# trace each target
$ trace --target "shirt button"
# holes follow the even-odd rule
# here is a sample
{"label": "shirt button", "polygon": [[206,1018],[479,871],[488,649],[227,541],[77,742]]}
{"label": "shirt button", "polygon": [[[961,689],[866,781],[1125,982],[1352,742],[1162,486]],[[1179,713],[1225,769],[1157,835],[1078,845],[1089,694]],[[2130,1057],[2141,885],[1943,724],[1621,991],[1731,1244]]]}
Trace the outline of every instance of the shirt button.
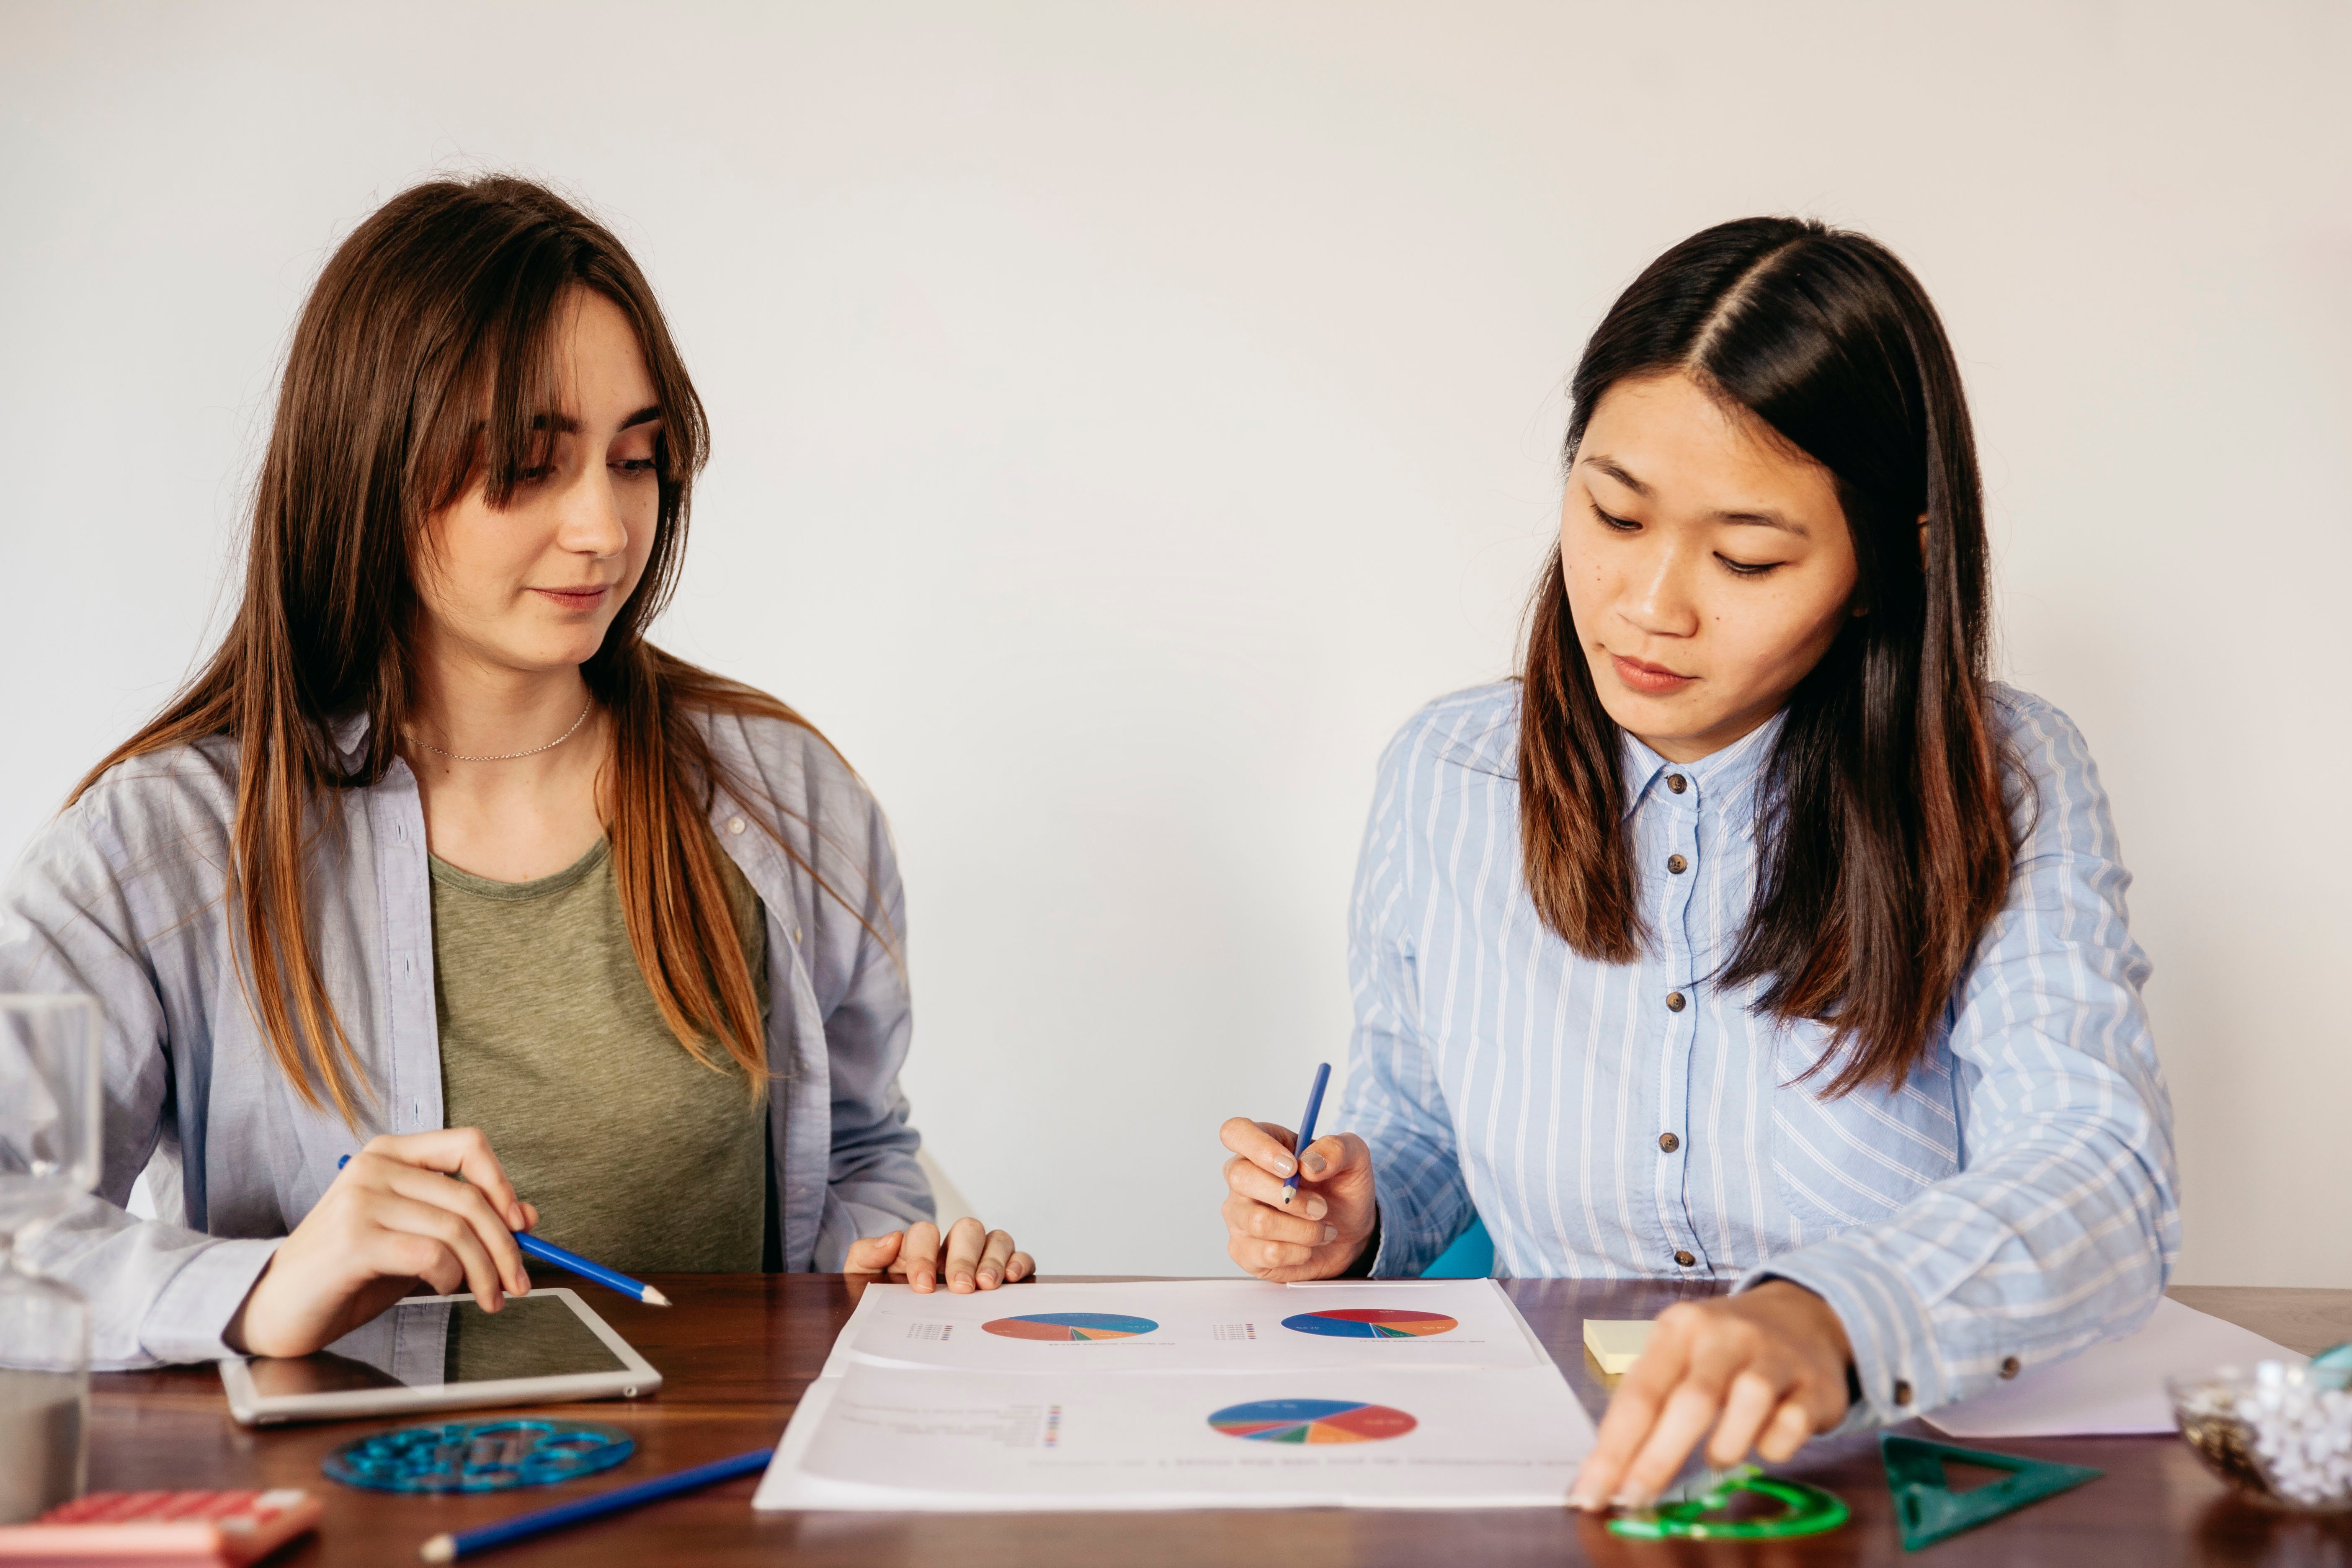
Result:
{"label": "shirt button", "polygon": [[1688,863],[1685,857],[1679,854],[1673,854],[1668,858],[1665,865],[1671,873],[1679,875],[1687,869]]}
{"label": "shirt button", "polygon": [[793,943],[797,944],[801,943],[803,932],[799,927],[793,927],[789,933],[789,939]]}
{"label": "shirt button", "polygon": [[1674,1255],[1675,1261],[1679,1265],[1685,1268],[1694,1266],[1696,1261],[1694,1255],[1686,1250],[1677,1250]]}
{"label": "shirt button", "polygon": [[1678,1013],[1685,1008],[1686,1001],[1685,994],[1679,991],[1669,992],[1665,999],[1666,1005],[1671,1012]]}
{"label": "shirt button", "polygon": [[740,835],[745,831],[746,824],[740,816],[730,817],[727,825],[728,830],[731,835]]}
{"label": "shirt button", "polygon": [[1675,1133],[1667,1131],[1661,1134],[1658,1141],[1659,1147],[1665,1152],[1673,1153],[1680,1147],[1680,1141]]}
{"label": "shirt button", "polygon": [[2000,1367],[2000,1376],[2005,1380],[2014,1378],[2021,1369],[2021,1364],[2018,1357],[2011,1356],[2003,1360]]}
{"label": "shirt button", "polygon": [[1687,782],[1685,776],[1678,773],[1669,774],[1666,782],[1671,792],[1677,795],[1685,793],[1687,787]]}
{"label": "shirt button", "polygon": [[1907,1381],[1898,1380],[1894,1384],[1892,1392],[1895,1404],[1899,1406],[1907,1406],[1912,1403],[1913,1395],[1912,1386]]}

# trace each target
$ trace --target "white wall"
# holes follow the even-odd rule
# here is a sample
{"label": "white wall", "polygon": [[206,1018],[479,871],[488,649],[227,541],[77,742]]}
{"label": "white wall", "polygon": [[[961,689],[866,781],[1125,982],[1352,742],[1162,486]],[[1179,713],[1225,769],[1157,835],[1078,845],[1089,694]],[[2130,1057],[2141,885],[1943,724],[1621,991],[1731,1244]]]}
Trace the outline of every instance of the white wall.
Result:
{"label": "white wall", "polygon": [[1292,1118],[1313,1060],[1345,1052],[1344,900],[1378,747],[1424,698],[1502,673],[1555,506],[1560,381],[1612,293],[1666,243],[1735,214],[1793,210],[1868,228],[1913,261],[1942,304],[1972,379],[1999,543],[2006,668],[2081,721],[2114,792],[2179,1119],[2189,1281],[2352,1285],[2352,1185],[2338,1123],[2352,1084],[2344,970],[2352,435],[2352,11],[2306,5],[1619,5],[373,6],[14,4],[0,13],[0,846],[11,853],[86,766],[164,696],[208,636],[287,326],[324,255],[378,200],[434,170],[513,167],[565,184],[616,223],[661,289],[717,427],[670,646],[801,703],[848,752],[894,814],[910,887],[919,1030],[908,1086],[936,1152],[981,1207],[1059,1270],[1223,1271],[1214,1127],[1233,1110]]}

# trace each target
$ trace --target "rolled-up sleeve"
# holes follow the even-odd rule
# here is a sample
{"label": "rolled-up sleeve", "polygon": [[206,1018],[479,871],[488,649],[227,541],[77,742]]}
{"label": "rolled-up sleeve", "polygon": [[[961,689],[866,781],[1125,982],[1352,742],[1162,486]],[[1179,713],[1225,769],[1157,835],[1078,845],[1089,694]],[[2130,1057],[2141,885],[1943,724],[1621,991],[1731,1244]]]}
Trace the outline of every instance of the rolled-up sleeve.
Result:
{"label": "rolled-up sleeve", "polygon": [[1411,921],[1410,826],[1415,798],[1433,786],[1425,721],[1406,728],[1384,752],[1360,858],[1350,907],[1349,973],[1355,1016],[1342,1128],[1363,1136],[1372,1152],[1381,1234],[1371,1272],[1377,1277],[1417,1277],[1475,1217],[1440,1081],[1419,1028],[1418,982]]}
{"label": "rolled-up sleeve", "polygon": [[144,930],[173,923],[167,910],[152,910],[108,817],[109,789],[101,784],[37,835],[0,890],[0,992],[81,994],[96,997],[103,1012],[101,1166],[97,1193],[25,1239],[22,1249],[34,1267],[79,1290],[93,1310],[92,1363],[101,1369],[133,1368],[165,1362],[202,1360],[230,1353],[220,1336],[278,1244],[274,1240],[221,1240],[160,1220],[140,1220],[126,1211],[132,1185],[157,1148],[174,1087],[169,1021],[150,963]]}
{"label": "rolled-up sleeve", "polygon": [[1857,1420],[1894,1421],[1982,1391],[2018,1366],[2053,1362],[2136,1327],[2154,1309],[2179,1253],[2179,1214],[2170,1109],[2141,996],[2150,966],[2126,931],[2126,886],[2106,799],[2084,739],[2069,720],[2037,699],[2004,699],[2011,747],[2032,787],[2032,826],[2018,856],[2006,905],[1986,931],[1948,1018],[1962,1135],[1961,1169],[1880,1219],[1774,1258],[1741,1279],[1742,1289],[1772,1276],[1793,1280],[1827,1299],[1846,1329],[1867,1403]]}

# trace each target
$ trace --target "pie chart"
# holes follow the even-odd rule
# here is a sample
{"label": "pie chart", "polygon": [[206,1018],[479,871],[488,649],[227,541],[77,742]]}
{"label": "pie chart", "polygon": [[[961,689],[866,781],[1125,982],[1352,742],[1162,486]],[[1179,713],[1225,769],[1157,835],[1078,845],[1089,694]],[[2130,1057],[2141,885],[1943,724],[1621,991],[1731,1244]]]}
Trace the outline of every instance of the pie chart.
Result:
{"label": "pie chart", "polygon": [[1217,1411],[1209,1418],[1211,1426],[1225,1435],[1257,1441],[1306,1444],[1351,1443],[1383,1440],[1406,1435],[1418,1426],[1415,1417],[1394,1407],[1360,1402],[1322,1399],[1275,1399],[1235,1405]]}
{"label": "pie chart", "polygon": [[999,1336],[1034,1341],[1087,1342],[1128,1338],[1152,1332],[1160,1326],[1156,1321],[1138,1316],[1092,1312],[1062,1312],[1032,1314],[989,1321],[981,1326],[984,1331]]}
{"label": "pie chart", "polygon": [[1283,1320],[1283,1327],[1297,1331],[1323,1336],[1375,1339],[1410,1339],[1443,1334],[1459,1326],[1456,1319],[1425,1310],[1386,1309],[1341,1309],[1296,1315]]}

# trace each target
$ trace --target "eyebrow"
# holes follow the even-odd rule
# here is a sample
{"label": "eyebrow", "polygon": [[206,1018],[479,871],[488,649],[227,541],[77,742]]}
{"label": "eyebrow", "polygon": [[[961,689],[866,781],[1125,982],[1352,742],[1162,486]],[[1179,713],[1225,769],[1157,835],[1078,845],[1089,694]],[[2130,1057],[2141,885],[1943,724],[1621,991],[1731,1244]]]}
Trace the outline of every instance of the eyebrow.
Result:
{"label": "eyebrow", "polygon": [[[1790,533],[1801,538],[1810,538],[1809,531],[1803,526],[1770,510],[1719,510],[1708,514],[1713,521],[1736,524],[1764,526]],[[1654,498],[1654,489],[1612,458],[1604,455],[1595,455],[1582,460],[1645,499]]]}
{"label": "eyebrow", "polygon": [[[579,421],[570,415],[558,412],[536,415],[531,422],[534,430],[551,429],[560,434],[573,435],[580,433],[581,427]],[[662,411],[657,405],[641,408],[624,418],[615,428],[625,430],[661,419]]]}

